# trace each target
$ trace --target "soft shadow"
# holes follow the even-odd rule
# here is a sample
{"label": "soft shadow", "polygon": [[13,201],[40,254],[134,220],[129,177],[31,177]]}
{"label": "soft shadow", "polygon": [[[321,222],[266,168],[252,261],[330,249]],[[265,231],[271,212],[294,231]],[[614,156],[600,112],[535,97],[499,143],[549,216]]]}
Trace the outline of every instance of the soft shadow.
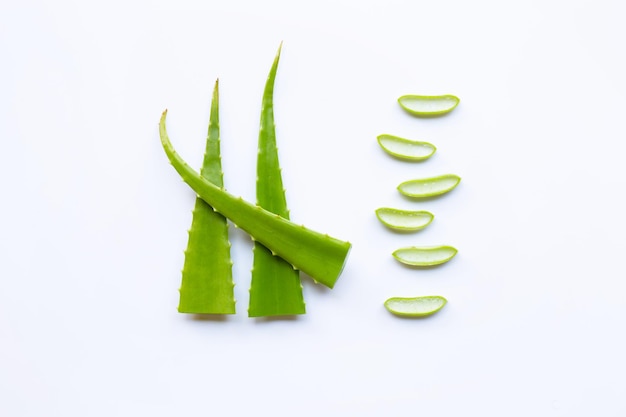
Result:
{"label": "soft shadow", "polygon": [[298,321],[301,315],[276,315],[278,316],[274,316],[256,317],[254,318],[256,323],[266,323],[284,321],[291,321],[293,322]]}
{"label": "soft shadow", "polygon": [[389,157],[393,159],[402,163],[411,164],[421,164],[435,158],[436,152],[427,158],[426,159],[418,160],[414,160],[406,158],[399,157],[395,155],[393,155],[387,152],[385,152]]}
{"label": "soft shadow", "polygon": [[441,309],[429,315],[423,316],[417,316],[413,317],[409,316],[403,316],[394,314],[387,310],[388,314],[392,316],[393,316],[394,319],[398,319],[412,321],[418,320],[419,321],[425,320],[434,319],[435,316],[442,315],[446,314],[445,309],[445,304]]}
{"label": "soft shadow", "polygon": [[225,322],[229,321],[229,315],[217,314],[186,314],[188,320],[205,322]]}
{"label": "soft shadow", "polygon": [[425,266],[411,265],[403,263],[399,261],[397,261],[399,264],[406,268],[416,270],[429,270],[445,268],[447,264],[448,264],[453,260],[449,260],[441,264],[435,265]]}
{"label": "soft shadow", "polygon": [[391,315],[395,318],[397,319],[406,320],[412,321],[419,320],[419,321],[432,319],[435,316],[437,316],[438,312],[425,316],[419,316],[413,317],[396,315],[392,313],[388,313]]}
{"label": "soft shadow", "polygon": [[301,271],[300,272],[300,276],[302,285],[307,287],[310,291],[314,291],[322,294],[326,294],[332,290],[321,283],[316,283],[312,277]]}
{"label": "soft shadow", "polygon": [[414,203],[418,202],[430,202],[439,200],[444,198],[454,190],[451,190],[447,192],[446,193],[434,196],[426,197],[413,197],[407,196],[401,193],[400,194],[406,201]]}
{"label": "soft shadow", "polygon": [[426,122],[434,121],[438,119],[445,119],[452,116],[450,115],[453,113],[460,113],[460,111],[456,107],[452,110],[448,112],[443,114],[427,115],[416,115],[403,108],[400,106],[401,111],[415,119],[422,120]]}
{"label": "soft shadow", "polygon": [[385,230],[398,235],[405,235],[418,233],[424,230],[427,226],[421,229],[413,230],[408,230],[396,229],[388,227],[381,223],[381,228],[382,226]]}

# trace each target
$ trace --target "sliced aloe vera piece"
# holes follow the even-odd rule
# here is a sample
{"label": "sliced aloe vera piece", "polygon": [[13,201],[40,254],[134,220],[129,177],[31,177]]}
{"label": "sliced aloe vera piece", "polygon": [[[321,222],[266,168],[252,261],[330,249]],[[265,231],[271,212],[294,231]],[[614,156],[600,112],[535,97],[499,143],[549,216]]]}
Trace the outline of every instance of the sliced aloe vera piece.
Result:
{"label": "sliced aloe vera piece", "polygon": [[431,315],[439,311],[446,305],[447,301],[443,296],[422,296],[420,297],[409,298],[393,297],[385,301],[384,305],[388,311],[395,315],[405,317],[423,317]]}
{"label": "sliced aloe vera piece", "polygon": [[427,159],[435,153],[436,147],[430,143],[426,142],[410,140],[405,138],[387,134],[382,134],[377,137],[378,142],[382,149],[392,156],[403,159],[415,161],[419,161]]}
{"label": "sliced aloe vera piece", "polygon": [[427,211],[410,211],[391,208],[380,208],[376,210],[376,217],[386,226],[393,229],[405,231],[414,231],[422,229],[429,225],[433,221],[434,215]]}
{"label": "sliced aloe vera piece", "polygon": [[411,197],[421,198],[437,196],[448,192],[455,188],[461,180],[461,178],[454,174],[446,174],[444,175],[427,178],[411,180],[401,183],[397,188],[401,194]]}
{"label": "sliced aloe vera piece", "polygon": [[453,95],[424,96],[422,95],[403,95],[397,101],[404,110],[413,115],[423,117],[429,117],[442,115],[451,112],[460,102],[459,98]]}
{"label": "sliced aloe vera piece", "polygon": [[451,246],[443,245],[444,246],[421,247],[411,247],[401,248],[393,252],[393,256],[400,262],[412,266],[432,266],[442,264],[453,258],[458,253],[457,249]]}
{"label": "sliced aloe vera piece", "polygon": [[[255,240],[254,247],[254,256],[248,313],[249,317],[256,317],[305,314],[305,305],[299,271],[295,269],[285,260],[272,254],[264,245]],[[258,205],[273,213],[280,215],[283,219],[290,219],[283,185],[276,141],[273,98],[274,85],[280,57],[281,48],[279,47],[268,76],[263,94],[259,136],[258,143],[256,192]]]}

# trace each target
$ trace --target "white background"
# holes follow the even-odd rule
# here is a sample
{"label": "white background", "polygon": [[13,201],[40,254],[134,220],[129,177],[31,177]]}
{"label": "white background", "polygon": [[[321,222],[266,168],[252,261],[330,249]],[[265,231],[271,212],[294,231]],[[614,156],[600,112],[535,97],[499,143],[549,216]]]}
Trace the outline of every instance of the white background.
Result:
{"label": "white background", "polygon": [[[624,160],[626,148],[626,77],[624,13],[619,0],[527,1],[308,1],[211,1],[3,2],[0,8],[0,192],[0,416],[204,416],[208,415],[345,416],[389,416],[404,413],[426,416],[626,416],[624,255],[626,224]],[[346,269],[332,292],[303,279],[308,314],[293,320],[247,319],[251,241],[244,233],[231,227],[238,314],[223,320],[196,318],[176,313],[180,276],[194,196],[168,163],[159,143],[157,122],[166,107],[170,137],[181,155],[195,167],[201,162],[213,82],[220,77],[223,167],[230,192],[254,201],[256,146],[262,89],[278,45],[284,41],[275,94],[278,144],[293,221],[354,243]],[[402,198],[394,188],[404,180],[449,172],[462,176],[461,186],[442,198],[422,203]],[[424,271],[402,267],[389,254],[399,246],[453,244],[460,253],[445,266]],[[445,94],[459,95],[462,104],[447,117],[425,120],[406,115],[395,102],[401,94]],[[432,225],[418,234],[398,235],[378,224],[373,211],[380,206],[431,210],[436,217]],[[450,302],[441,312],[425,320],[396,319],[382,307],[386,297],[443,294]],[[386,156],[375,141],[381,132],[430,141],[439,148],[434,157],[423,163],[404,163]]]}

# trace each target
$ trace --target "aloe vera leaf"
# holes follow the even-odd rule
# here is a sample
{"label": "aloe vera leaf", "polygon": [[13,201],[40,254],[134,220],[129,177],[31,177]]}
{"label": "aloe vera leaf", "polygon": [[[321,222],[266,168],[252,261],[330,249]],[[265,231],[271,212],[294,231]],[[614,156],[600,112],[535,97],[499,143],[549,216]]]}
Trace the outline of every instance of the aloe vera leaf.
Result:
{"label": "aloe vera leaf", "polygon": [[411,247],[401,248],[393,252],[393,256],[400,262],[412,266],[433,266],[445,263],[454,257],[458,252],[456,248],[446,245],[441,246],[421,247]]}
{"label": "aloe vera leaf", "polygon": [[[232,277],[232,261],[230,255],[230,243],[228,239],[228,227],[226,218],[217,212],[203,200],[197,197],[195,202],[182,274],[178,311],[182,313],[209,314],[235,314],[234,284]],[[200,175],[219,187],[223,187],[223,174],[221,165],[220,146],[218,81],[216,81],[213,93],[205,152]]]}
{"label": "aloe vera leaf", "polygon": [[397,297],[392,297],[385,301],[384,305],[388,311],[395,315],[405,317],[423,317],[431,315],[439,311],[446,305],[447,301],[443,296],[422,296],[420,297],[407,298]]}
{"label": "aloe vera leaf", "polygon": [[[257,241],[254,245],[253,251],[254,255],[248,313],[249,317],[255,317],[306,314],[299,272],[283,259],[274,255],[263,245]],[[273,107],[273,93],[277,69],[280,57],[281,47],[279,47],[268,76],[263,94],[258,145],[256,195],[258,205],[284,218],[289,219],[285,193],[283,185],[276,142],[275,125]]]}
{"label": "aloe vera leaf", "polygon": [[430,117],[443,115],[450,112],[456,108],[460,101],[458,97],[451,95],[425,96],[423,95],[405,95],[398,98],[398,102],[404,110],[413,115],[421,117]]}
{"label": "aloe vera leaf", "polygon": [[420,198],[432,197],[444,194],[452,190],[460,183],[461,179],[460,177],[454,174],[445,174],[440,176],[406,181],[398,185],[397,189],[402,194],[409,197]]}
{"label": "aloe vera leaf", "polygon": [[397,158],[414,161],[420,161],[425,160],[432,156],[436,152],[436,147],[430,143],[421,141],[416,141],[388,134],[382,134],[377,137],[377,140],[382,149],[389,154]]}
{"label": "aloe vera leaf", "polygon": [[166,125],[167,109],[161,116],[159,127],[161,143],[170,162],[181,177],[197,194],[201,198],[216,210],[269,249],[274,254],[280,256],[296,268],[304,272],[320,283],[330,288],[334,286],[344,267],[350,250],[351,244],[296,224],[292,222],[231,194],[202,177],[186,163],[174,149],[167,134]]}
{"label": "aloe vera leaf", "polygon": [[433,221],[434,215],[427,211],[410,211],[384,207],[376,210],[376,215],[380,222],[386,226],[393,229],[403,231],[415,231],[423,229]]}

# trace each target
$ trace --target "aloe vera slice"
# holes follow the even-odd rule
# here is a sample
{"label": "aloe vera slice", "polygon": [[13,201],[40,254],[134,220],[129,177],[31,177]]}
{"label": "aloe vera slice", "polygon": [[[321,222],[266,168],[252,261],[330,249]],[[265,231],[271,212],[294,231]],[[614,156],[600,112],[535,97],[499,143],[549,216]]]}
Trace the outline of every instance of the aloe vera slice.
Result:
{"label": "aloe vera slice", "polygon": [[406,181],[400,184],[397,188],[401,194],[411,197],[420,198],[432,197],[447,193],[456,187],[462,179],[458,176],[453,174],[446,174],[440,176]]}
{"label": "aloe vera slice", "polygon": [[447,301],[443,296],[422,296],[420,297],[407,298],[395,297],[390,298],[383,303],[388,311],[395,315],[405,317],[423,317],[431,315],[439,311],[446,305]]}
{"label": "aloe vera slice", "polygon": [[[232,263],[230,255],[230,243],[228,239],[228,227],[226,219],[200,198],[196,198],[182,273],[178,311],[182,313],[211,314],[235,314],[234,284],[232,277]],[[221,165],[219,123],[219,103],[218,82],[216,81],[213,93],[205,154],[200,175],[219,187],[223,187],[223,174]]]}
{"label": "aloe vera slice", "polygon": [[166,125],[167,109],[161,116],[159,127],[160,137],[163,148],[171,164],[185,182],[207,203],[273,252],[320,283],[332,288],[342,272],[350,250],[351,244],[296,224],[231,194],[202,177],[186,163],[174,149],[167,134]]}
{"label": "aloe vera slice", "polygon": [[378,142],[384,151],[393,156],[402,159],[416,161],[421,161],[427,159],[433,155],[436,150],[435,146],[428,142],[416,141],[388,134],[382,134],[377,137]]}
{"label": "aloe vera slice", "polygon": [[411,247],[401,248],[393,252],[393,256],[400,262],[412,266],[433,266],[445,263],[454,257],[458,251],[453,246],[442,245],[444,246],[420,247]]}
{"label": "aloe vera slice", "polygon": [[[248,313],[249,317],[255,317],[304,314],[306,312],[299,272],[283,259],[273,255],[262,243],[254,242],[254,256]],[[277,69],[280,57],[281,48],[279,47],[268,76],[263,95],[258,146],[256,194],[258,205],[289,220],[289,213],[287,206],[280,168],[277,148],[273,107],[273,93]]]}
{"label": "aloe vera slice", "polygon": [[376,210],[376,217],[386,226],[393,229],[404,231],[414,231],[422,229],[429,225],[434,218],[433,214],[427,211],[410,211],[391,208],[380,208]]}
{"label": "aloe vera slice", "polygon": [[424,96],[422,95],[405,95],[398,98],[398,102],[404,110],[413,115],[423,117],[428,117],[439,116],[451,112],[460,102],[459,98],[453,95]]}

